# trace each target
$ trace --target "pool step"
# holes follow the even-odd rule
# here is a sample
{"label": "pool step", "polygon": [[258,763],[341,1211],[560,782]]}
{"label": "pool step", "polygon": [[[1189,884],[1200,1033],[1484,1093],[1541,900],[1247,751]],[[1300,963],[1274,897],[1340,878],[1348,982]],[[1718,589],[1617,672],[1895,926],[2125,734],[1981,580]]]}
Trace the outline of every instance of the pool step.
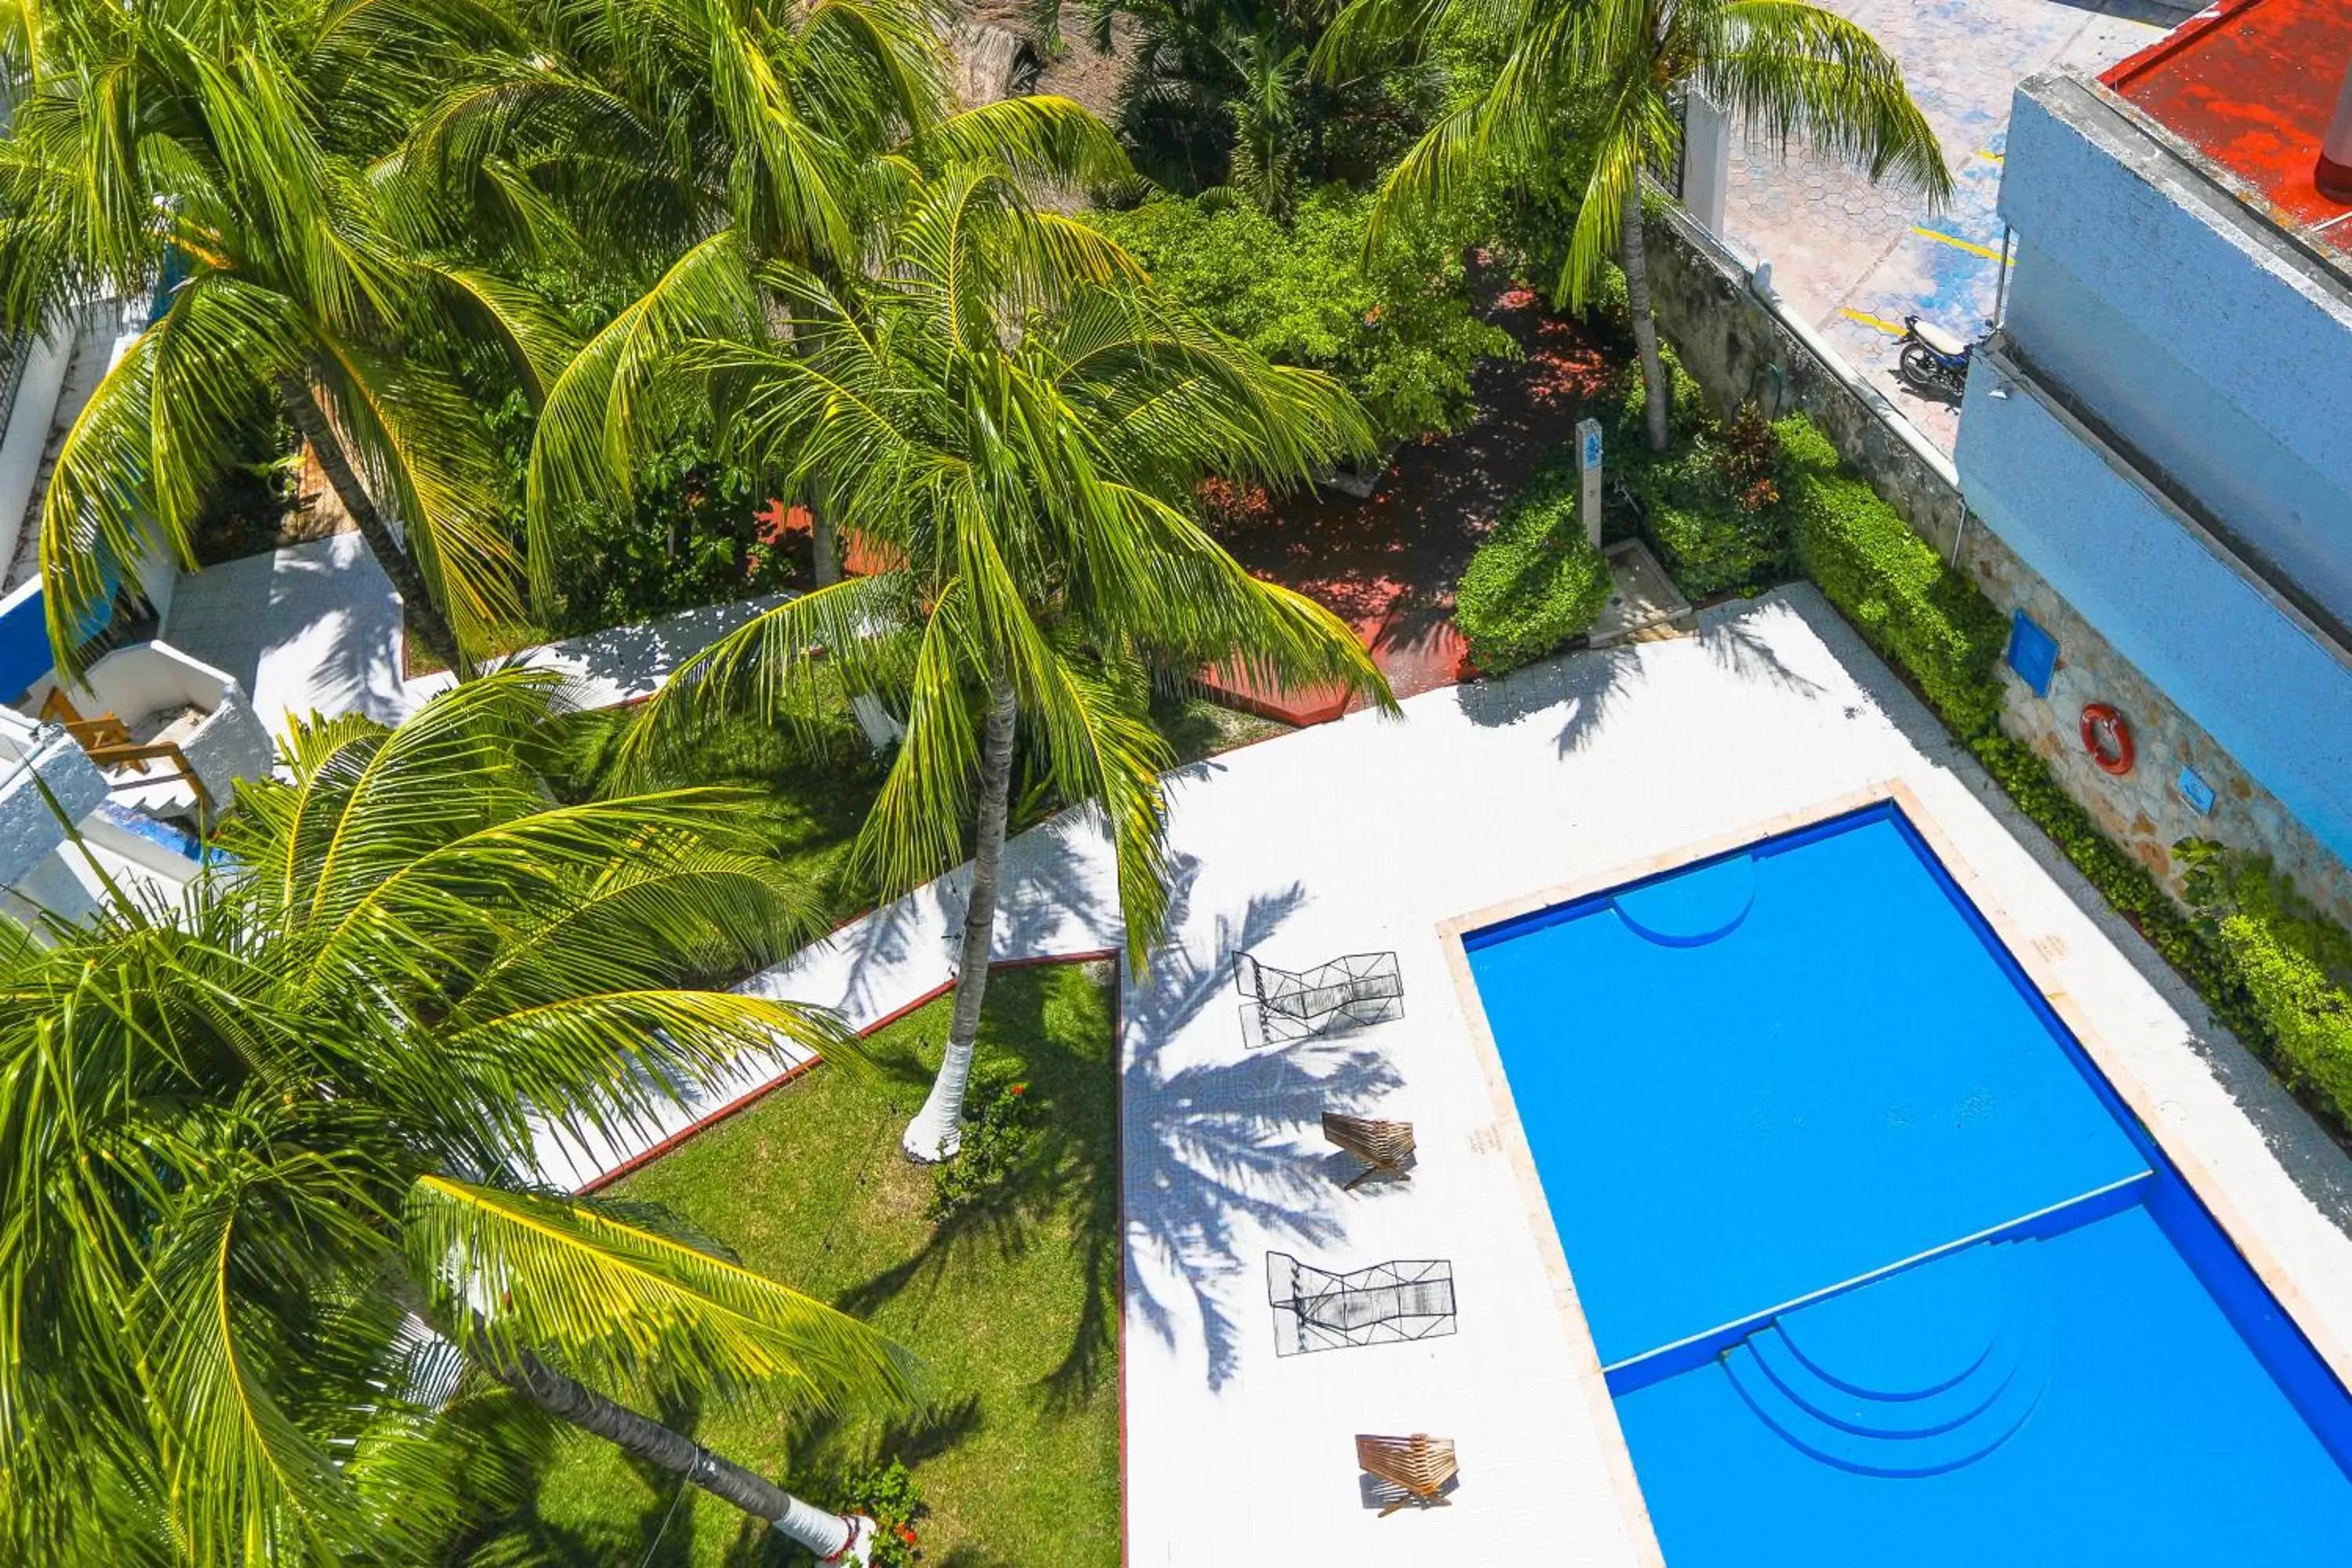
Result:
{"label": "pool step", "polygon": [[1982,1244],[1839,1299],[1785,1315],[1724,1353],[1722,1368],[1751,1410],[1785,1441],[1818,1460],[1860,1474],[1916,1478],[1957,1469],[1995,1450],[2021,1426],[2039,1403],[2051,1370],[2053,1335],[2038,1242],[2019,1240]]}
{"label": "pool step", "polygon": [[1718,940],[1738,927],[1752,909],[1758,887],[1754,856],[1741,851],[1709,864],[1618,893],[1610,900],[1624,926],[1652,942],[1675,947],[1698,946]]}

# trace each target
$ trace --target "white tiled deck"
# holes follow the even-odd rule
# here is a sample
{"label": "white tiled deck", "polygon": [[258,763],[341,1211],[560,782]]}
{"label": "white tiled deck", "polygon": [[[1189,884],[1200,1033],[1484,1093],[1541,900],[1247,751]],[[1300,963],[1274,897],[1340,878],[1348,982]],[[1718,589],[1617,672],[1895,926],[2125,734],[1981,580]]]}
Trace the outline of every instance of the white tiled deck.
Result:
{"label": "white tiled deck", "polygon": [[[2137,1088],[2132,1095],[2343,1374],[2352,1342],[2352,1168],[2024,825],[1987,806],[1996,793],[1809,589],[1708,612],[1700,638],[1591,654],[1411,701],[1404,724],[1362,715],[1219,757],[1181,777],[1172,836],[1181,882],[1170,936],[1150,975],[1124,995],[1123,1113],[1129,1261],[1124,1345],[1129,1563],[1139,1568],[1223,1564],[1634,1563],[1649,1561],[1607,1405],[1589,1394],[1590,1353],[1558,1308],[1543,1266],[1544,1215],[1528,1213],[1448,973],[1438,926],[1448,919],[1898,779],[1906,783],[2041,973]],[[1461,1331],[1450,1338],[1276,1360],[1263,1282],[1269,1247],[1339,1269],[1395,1258],[1445,1257],[1456,1269]],[[1407,1017],[1351,1036],[1270,1052],[1252,1047],[1227,966],[1238,946],[1299,967],[1347,952],[1395,948],[1406,976]],[[932,888],[756,983],[772,993],[843,1005],[859,1024],[882,1016],[944,981],[951,895]],[[1099,837],[1066,819],[1019,840],[1000,958],[1111,946],[1118,930]],[[1422,1430],[1457,1439],[1464,1469],[1453,1508],[1378,1521],[1360,1505],[1351,1435]],[[1412,1181],[1339,1193],[1314,1126],[1324,1109],[1375,1107],[1418,1123],[1422,1158]]]}
{"label": "white tiled deck", "polygon": [[[281,737],[292,716],[359,714],[394,724],[455,680],[446,671],[409,679],[404,674],[403,605],[391,582],[357,532],[345,532],[183,574],[162,631],[164,640],[236,678],[252,696],[257,714]],[[583,708],[608,707],[646,697],[680,664],[781,596],[769,596],[688,610],[523,651],[514,661],[555,671],[568,681],[567,700]]]}

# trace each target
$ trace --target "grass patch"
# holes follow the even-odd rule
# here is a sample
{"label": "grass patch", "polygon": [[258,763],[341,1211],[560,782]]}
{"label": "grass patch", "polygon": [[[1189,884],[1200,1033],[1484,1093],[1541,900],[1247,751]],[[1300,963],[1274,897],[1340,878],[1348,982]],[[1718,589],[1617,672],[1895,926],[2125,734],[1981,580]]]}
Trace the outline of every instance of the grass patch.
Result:
{"label": "grass patch", "polygon": [[[815,890],[835,921],[847,921],[875,905],[874,890],[851,870],[849,850],[886,776],[887,760],[873,753],[843,705],[830,702],[792,730],[741,716],[711,722],[695,731],[692,742],[660,759],[636,787],[742,786],[756,792],[773,850]],[[614,758],[632,712],[608,710],[577,715],[566,721],[550,769],[565,798],[589,798],[622,790]]]}
{"label": "grass patch", "polygon": [[[1109,967],[1097,964],[1007,971],[991,984],[981,1039],[981,1069],[1025,1081],[1034,1131],[1007,1183],[986,1202],[935,1227],[925,1219],[932,1176],[900,1157],[897,1138],[926,1091],[947,1031],[950,998],[938,1001],[871,1038],[874,1069],[828,1064],[615,1185],[611,1196],[661,1205],[737,1250],[747,1265],[865,1317],[923,1357],[930,1377],[931,1408],[900,1421],[794,1419],[761,1413],[669,1411],[705,1444],[830,1507],[847,1477],[896,1457],[911,1467],[930,1510],[919,1527],[925,1563],[946,1568],[1109,1568],[1119,1561],[1118,1396],[1115,1342],[1118,1257],[1116,1088]],[[601,1563],[641,1561],[677,1488],[592,1439],[566,1436],[541,1485],[530,1528]],[[649,1562],[676,1568],[734,1568],[807,1561],[726,1506],[689,1489]]]}

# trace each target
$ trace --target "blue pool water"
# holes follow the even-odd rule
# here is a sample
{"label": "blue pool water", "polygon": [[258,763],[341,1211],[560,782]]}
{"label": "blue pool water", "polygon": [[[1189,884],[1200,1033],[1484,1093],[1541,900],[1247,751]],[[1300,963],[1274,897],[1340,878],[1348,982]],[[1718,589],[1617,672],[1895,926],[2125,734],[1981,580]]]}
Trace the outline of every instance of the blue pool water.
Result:
{"label": "blue pool water", "polygon": [[1472,932],[1465,946],[1670,1568],[1986,1564],[2286,1565],[2352,1563],[2352,1403],[1894,806],[1881,805],[1672,873]]}

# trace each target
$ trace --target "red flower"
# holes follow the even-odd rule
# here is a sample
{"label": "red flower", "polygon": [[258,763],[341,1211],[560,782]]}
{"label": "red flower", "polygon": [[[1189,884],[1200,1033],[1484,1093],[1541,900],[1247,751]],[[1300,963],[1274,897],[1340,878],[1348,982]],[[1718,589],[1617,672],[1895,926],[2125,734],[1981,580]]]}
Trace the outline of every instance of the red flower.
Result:
{"label": "red flower", "polygon": [[902,1524],[899,1528],[898,1533],[904,1543],[911,1548],[917,1543],[917,1533],[911,1524]]}
{"label": "red flower", "polygon": [[1025,1083],[1019,1083],[1011,1087],[1010,1092],[1016,1096],[1024,1095],[1027,1087]]}

